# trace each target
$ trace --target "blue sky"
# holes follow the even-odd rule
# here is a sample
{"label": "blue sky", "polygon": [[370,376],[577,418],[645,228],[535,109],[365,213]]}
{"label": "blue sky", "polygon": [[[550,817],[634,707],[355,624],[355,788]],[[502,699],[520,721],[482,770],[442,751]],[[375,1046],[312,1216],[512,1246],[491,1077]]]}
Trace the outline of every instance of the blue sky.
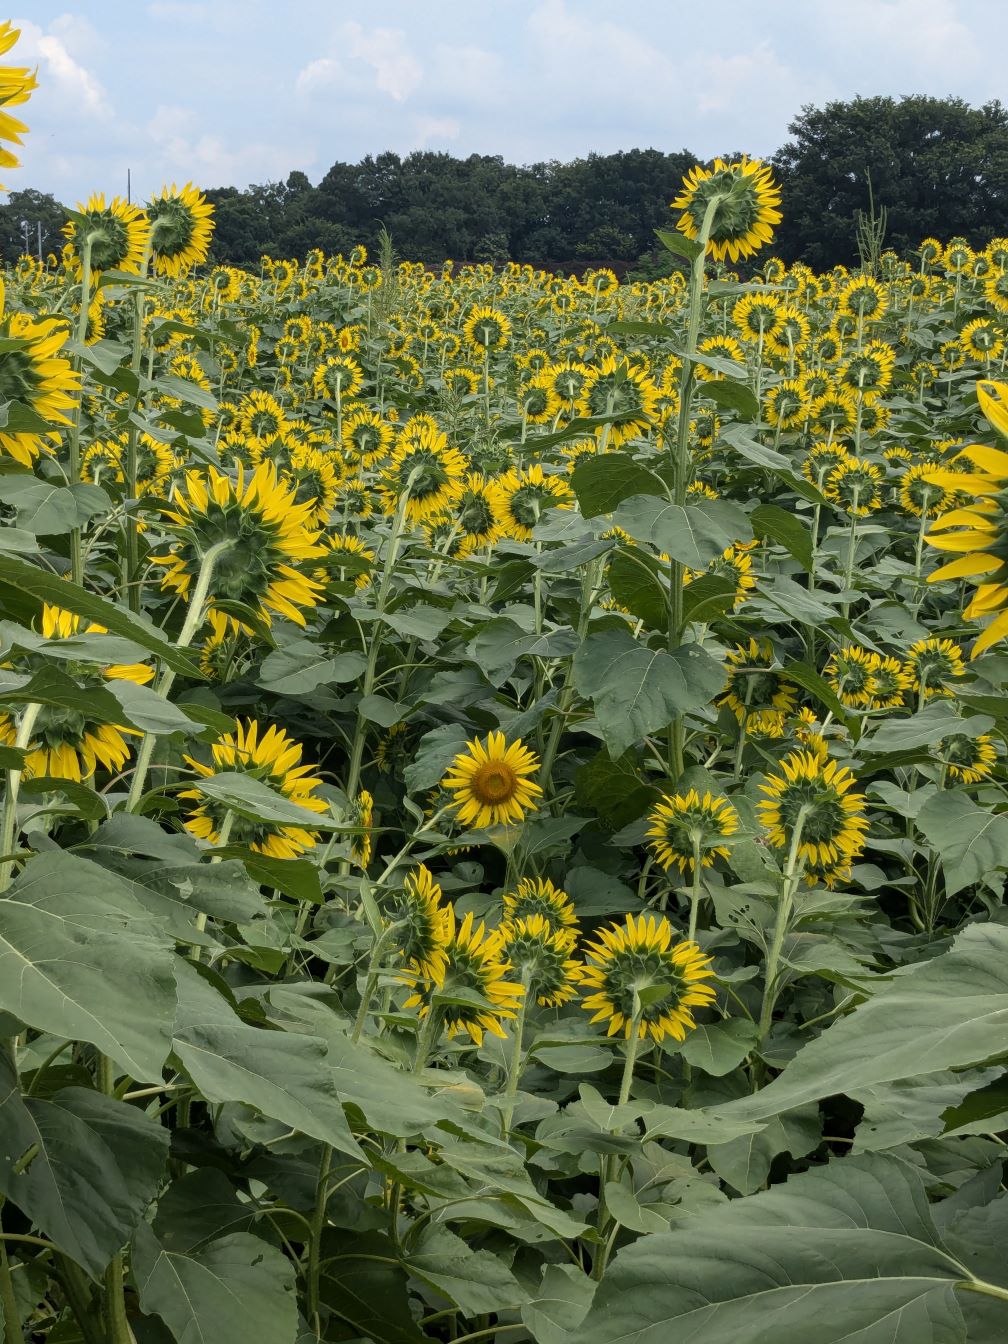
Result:
{"label": "blue sky", "polygon": [[718,0],[717,4],[660,0],[376,0],[364,5],[328,0],[107,0],[83,4],[22,0],[22,39],[6,60],[39,65],[40,88],[23,112],[31,130],[22,153],[22,168],[4,175],[8,188],[32,186],[71,202],[95,190],[124,193],[127,167],[132,170],[135,200],[174,180],[214,186],[275,180],[298,168],[316,182],[333,162],[387,149],[498,153],[517,163],[635,147],[694,150],[700,157],[733,150],[769,155],[786,139],[788,122],[804,103],[875,93],[957,95],[977,104],[1005,94],[1003,53],[1008,45],[1008,1],[998,0]]}

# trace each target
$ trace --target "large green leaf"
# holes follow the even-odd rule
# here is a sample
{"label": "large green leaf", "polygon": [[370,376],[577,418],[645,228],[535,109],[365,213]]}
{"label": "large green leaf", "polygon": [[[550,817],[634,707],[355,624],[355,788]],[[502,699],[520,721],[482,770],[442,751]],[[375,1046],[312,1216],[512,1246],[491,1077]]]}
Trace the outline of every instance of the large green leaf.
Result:
{"label": "large green leaf", "polygon": [[724,500],[707,501],[683,507],[655,497],[638,494],[623,501],[613,513],[613,523],[624,529],[634,540],[651,545],[692,569],[703,569],[733,543],[750,540],[753,534],[748,517],[736,504]]}
{"label": "large green leaf", "polygon": [[363,1161],[363,1155],[351,1133],[327,1061],[327,1043],[318,1037],[259,1029],[235,1020],[233,1024],[219,1021],[187,1024],[173,1040],[176,1054],[205,1098],[212,1103],[238,1101],[254,1107],[268,1116]]}
{"label": "large green leaf", "polygon": [[685,645],[672,652],[651,649],[634,639],[626,627],[605,629],[589,635],[574,657],[574,682],[579,693],[591,700],[611,755],[616,758],[647,735],[664,729],[675,719],[704,706],[723,688],[723,668],[698,645]]}
{"label": "large green leaf", "polygon": [[806,571],[811,570],[813,561],[811,535],[807,527],[793,512],[772,504],[760,504],[750,516],[753,531],[757,537],[774,541],[782,545]]}
{"label": "large green leaf", "polygon": [[964,930],[947,953],[917,964],[878,987],[876,994],[803,1047],[777,1078],[755,1095],[717,1107],[712,1113],[758,1121],[839,1092],[855,1096],[861,1088],[947,1069],[978,1065],[1008,1055],[1008,926],[980,923]]}
{"label": "large green leaf", "polygon": [[135,896],[129,884],[93,864],[61,852],[32,858],[0,904],[0,1006],[30,1026],[62,1038],[87,1041],[116,1061],[134,1079],[157,1083],[170,1046],[170,1033],[175,1010],[174,952],[156,921]]}
{"label": "large green leaf", "polygon": [[0,554],[0,604],[3,600],[5,585],[40,601],[58,605],[140,645],[160,658],[165,664],[184,676],[201,681],[207,679],[187,654],[177,649],[135,616],[65,579],[11,556]]}
{"label": "large green leaf", "polygon": [[917,824],[924,837],[939,853],[942,863],[947,894],[953,895],[968,886],[986,879],[995,880],[995,875],[1008,867],[1008,815],[989,811],[977,806],[964,790],[943,790],[928,800],[918,813]]}
{"label": "large green leaf", "polygon": [[295,1295],[295,1268],[291,1260],[267,1242],[243,1232],[225,1236],[196,1251],[167,1250],[146,1223],[139,1228],[133,1242],[132,1269],[143,1312],[161,1317],[179,1344],[275,1344],[293,1344],[297,1330],[297,1311]]}
{"label": "large green leaf", "polygon": [[168,1155],[168,1131],[138,1108],[83,1088],[67,1088],[46,1099],[22,1098],[8,1052],[0,1052],[0,1191],[66,1254],[96,1278],[101,1275],[115,1253],[127,1242],[155,1196]]}
{"label": "large green leaf", "polygon": [[609,453],[586,457],[575,467],[570,480],[584,518],[610,513],[625,499],[635,495],[667,497],[667,488],[662,479],[632,458],[622,453]]}
{"label": "large green leaf", "polygon": [[473,1249],[467,1242],[443,1226],[429,1225],[404,1262],[405,1268],[413,1275],[428,1284],[470,1316],[519,1308],[527,1299],[527,1292],[497,1255],[488,1250]]}
{"label": "large green leaf", "polygon": [[615,602],[643,620],[650,629],[667,630],[669,611],[668,570],[651,554],[642,548],[632,547],[614,549],[608,564],[608,578],[610,591]]}
{"label": "large green leaf", "polygon": [[[696,1213],[678,1231],[644,1236],[617,1256],[598,1291],[594,1305],[575,1336],[579,1344],[667,1344],[672,1340],[696,1340],[711,1344],[891,1344],[961,1344],[967,1336],[955,1289],[968,1273],[943,1246],[932,1221],[922,1178],[913,1167],[892,1157],[865,1154],[794,1176],[784,1186]],[[1008,1326],[1008,1304],[1003,1304],[1006,1330]]]}
{"label": "large green leaf", "polygon": [[238,772],[220,772],[199,780],[198,787],[202,794],[226,806],[237,814],[250,820],[302,827],[313,830],[335,830],[338,824],[324,813],[317,814],[294,803],[256,777]]}

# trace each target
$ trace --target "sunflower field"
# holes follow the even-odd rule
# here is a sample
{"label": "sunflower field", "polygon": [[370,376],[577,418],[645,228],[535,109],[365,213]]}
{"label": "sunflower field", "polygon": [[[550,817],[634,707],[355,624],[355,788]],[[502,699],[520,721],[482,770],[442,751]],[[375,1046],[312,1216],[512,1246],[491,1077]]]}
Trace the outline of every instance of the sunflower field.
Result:
{"label": "sunflower field", "polygon": [[[996,1344],[1008,1337],[1008,914],[1008,772],[1008,238],[977,252],[957,238],[820,275],[767,258],[782,202],[767,166],[745,159],[691,172],[660,236],[682,269],[656,284],[621,284],[606,270],[565,278],[515,265],[429,269],[385,255],[264,260],[258,273],[205,264],[213,214],[196,188],[169,186],[144,207],[96,195],[70,215],[62,254],[6,273],[0,339],[0,1313],[4,1344],[468,1344],[767,1344]],[[0,136],[16,148],[34,75],[2,67]]]}

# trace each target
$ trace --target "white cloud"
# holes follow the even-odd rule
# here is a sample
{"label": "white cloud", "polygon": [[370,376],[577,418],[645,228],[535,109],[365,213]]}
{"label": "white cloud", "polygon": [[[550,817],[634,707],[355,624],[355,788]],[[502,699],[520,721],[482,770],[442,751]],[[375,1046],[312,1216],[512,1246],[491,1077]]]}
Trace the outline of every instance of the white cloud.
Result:
{"label": "white cloud", "polygon": [[[158,152],[144,157],[155,160],[165,181],[192,181],[201,186],[244,185],[251,181],[261,182],[286,177],[295,166],[304,169],[312,167],[313,157],[298,156],[296,148],[288,144],[275,144],[254,139],[237,145],[233,137],[226,138],[202,130],[200,118],[191,110],[173,105],[159,105],[145,129],[147,143],[153,143]],[[147,181],[142,185],[146,194],[159,189],[162,183]]]}
{"label": "white cloud", "polygon": [[308,94],[320,89],[330,87],[339,83],[343,75],[342,67],[338,61],[330,57],[323,57],[312,61],[296,75],[295,86],[298,92]]}
{"label": "white cloud", "polygon": [[64,109],[78,117],[82,115],[98,118],[109,117],[111,110],[105,90],[98,78],[72,55],[61,33],[69,35],[75,31],[69,15],[50,24],[48,32],[29,20],[16,20],[14,24],[22,29],[16,52],[20,62],[30,65],[38,64],[40,92],[45,96],[52,95]]}
{"label": "white cloud", "polygon": [[414,141],[415,147],[427,148],[433,145],[442,145],[449,141],[457,140],[461,132],[461,124],[456,118],[422,115],[415,118],[413,123]]}
{"label": "white cloud", "polygon": [[377,89],[399,102],[405,101],[420,83],[423,77],[423,69],[408,47],[404,29],[377,28],[367,32],[356,20],[342,24],[341,35],[349,56],[361,61],[373,70]]}

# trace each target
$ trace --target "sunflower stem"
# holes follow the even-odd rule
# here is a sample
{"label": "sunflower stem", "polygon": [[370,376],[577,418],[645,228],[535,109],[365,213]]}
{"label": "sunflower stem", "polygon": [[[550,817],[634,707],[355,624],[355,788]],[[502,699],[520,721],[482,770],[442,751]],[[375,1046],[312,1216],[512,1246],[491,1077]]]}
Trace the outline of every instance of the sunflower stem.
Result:
{"label": "sunflower stem", "polygon": [[[124,1294],[124,1274],[123,1257],[121,1251],[113,1256],[105,1272],[104,1283],[105,1320],[108,1344],[135,1344],[126,1313]],[[115,1078],[113,1062],[106,1055],[100,1054],[98,1065],[98,1078],[100,1089],[106,1096],[113,1097],[115,1093]]]}
{"label": "sunflower stem", "polygon": [[512,1049],[508,1069],[507,1082],[502,1113],[502,1136],[506,1138],[510,1133],[523,1061],[523,1041],[526,1016],[531,986],[530,969],[524,968],[522,974],[523,996],[516,1010],[513,1031]]}
{"label": "sunflower stem", "polygon": [[[598,1231],[603,1242],[593,1260],[591,1278],[599,1282],[604,1274],[611,1245],[607,1233],[612,1220],[606,1207],[605,1188],[614,1179],[616,1158],[613,1154],[608,1154],[600,1160],[600,1182],[598,1216]],[[643,1013],[643,1007],[635,990],[634,999],[634,1012],[629,1025],[625,1051],[623,1072],[617,1106],[622,1107],[628,1103],[633,1080],[634,1070],[640,1039],[640,1030]]]}
{"label": "sunflower stem", "polygon": [[[855,485],[853,489],[853,498],[851,506],[851,514],[844,579],[844,589],[846,593],[849,589],[853,579],[854,564],[856,552],[857,526],[860,488]],[[845,620],[849,614],[850,601],[845,599],[842,606],[842,613]]]}
{"label": "sunflower stem", "polygon": [[24,1344],[20,1323],[20,1312],[17,1304],[5,1240],[0,1237],[0,1303],[3,1309],[4,1326],[3,1335],[3,1344]]}
{"label": "sunflower stem", "polygon": [[692,840],[693,875],[688,931],[688,941],[695,942],[699,907],[703,894],[701,873],[702,869],[701,838],[700,833],[694,832]]}
{"label": "sunflower stem", "polygon": [[350,1039],[355,1043],[359,1042],[366,1022],[370,1005],[379,977],[381,960],[390,945],[394,942],[395,936],[401,926],[397,923],[388,926],[375,940],[373,944],[361,1000]]}
{"label": "sunflower stem", "polygon": [[803,828],[810,809],[804,803],[799,809],[793,828],[788,856],[783,877],[781,899],[778,908],[772,943],[767,958],[762,1005],[759,1024],[759,1041],[764,1039],[770,1027],[777,996],[778,969],[784,940],[788,930],[793,909],[795,892],[801,875],[802,864],[799,857]]}
{"label": "sunflower stem", "polygon": [[[90,231],[84,238],[81,258],[82,272],[80,287],[80,309],[76,331],[76,343],[79,351],[73,356],[73,367],[79,374],[82,369],[82,357],[79,352],[86,344],[88,313],[90,304],[92,248],[96,235]],[[69,483],[71,487],[80,482],[80,442],[83,414],[83,391],[80,387],[69,437]],[[83,586],[83,565],[81,529],[77,527],[72,529],[70,539],[71,579],[76,585]]]}
{"label": "sunflower stem", "polygon": [[[12,855],[15,841],[17,800],[23,771],[16,769],[7,770],[7,785],[4,798],[2,817],[0,821],[0,856],[4,857],[0,865],[0,892],[6,891],[11,882],[15,859],[6,856]],[[15,748],[23,750],[28,746],[41,705],[31,701],[25,706],[14,744]]]}
{"label": "sunflower stem", "polygon": [[[234,544],[231,540],[224,540],[211,546],[203,555],[196,581],[191,592],[187,615],[176,644],[179,649],[187,649],[204,621],[207,598],[218,558]],[[126,806],[127,812],[135,811],[143,794],[147,775],[158,734],[146,732],[141,743]],[[154,689],[162,699],[166,699],[175,679],[175,671],[165,666]]]}
{"label": "sunflower stem", "polygon": [[325,1226],[326,1208],[329,1193],[328,1184],[333,1149],[327,1143],[322,1150],[319,1164],[315,1205],[311,1222],[311,1236],[309,1244],[307,1272],[307,1316],[316,1334],[320,1336],[319,1307],[319,1286],[321,1259],[320,1254],[322,1234]]}

